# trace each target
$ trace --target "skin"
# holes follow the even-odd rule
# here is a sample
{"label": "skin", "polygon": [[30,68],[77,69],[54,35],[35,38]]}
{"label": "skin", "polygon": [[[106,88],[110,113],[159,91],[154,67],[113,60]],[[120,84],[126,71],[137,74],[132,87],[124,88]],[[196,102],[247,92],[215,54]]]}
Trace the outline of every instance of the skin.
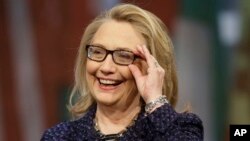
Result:
{"label": "skin", "polygon": [[[109,134],[117,133],[127,127],[131,121],[140,111],[140,97],[142,97],[146,103],[154,100],[162,95],[162,91],[164,71],[159,65],[155,65],[156,60],[148,51],[145,45],[146,41],[128,22],[119,22],[114,20],[110,20],[102,24],[94,36],[91,44],[101,46],[109,50],[113,50],[121,48],[132,51],[143,58],[135,61],[134,64],[127,66],[116,65],[113,61],[110,53],[103,62],[98,62],[88,59],[86,66],[86,76],[90,90],[97,103],[96,119],[102,133]],[[106,81],[119,82],[120,84],[116,86],[106,86],[99,83],[101,79]],[[147,65],[140,65],[145,64]]]}

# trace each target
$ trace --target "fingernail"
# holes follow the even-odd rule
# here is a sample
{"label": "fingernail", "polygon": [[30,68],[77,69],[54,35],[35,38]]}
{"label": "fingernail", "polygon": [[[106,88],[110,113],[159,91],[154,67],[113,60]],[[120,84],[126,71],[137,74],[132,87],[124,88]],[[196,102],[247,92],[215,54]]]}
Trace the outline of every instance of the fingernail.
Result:
{"label": "fingernail", "polygon": [[138,45],[138,50],[143,53],[143,50],[141,45]]}
{"label": "fingernail", "polygon": [[143,45],[142,48],[142,49],[145,54],[146,49],[146,45]]}
{"label": "fingernail", "polygon": [[133,66],[133,64],[131,64],[127,66],[129,67],[127,68],[131,69]]}
{"label": "fingernail", "polygon": [[141,48],[142,45],[138,44],[140,45],[137,45],[137,48]]}

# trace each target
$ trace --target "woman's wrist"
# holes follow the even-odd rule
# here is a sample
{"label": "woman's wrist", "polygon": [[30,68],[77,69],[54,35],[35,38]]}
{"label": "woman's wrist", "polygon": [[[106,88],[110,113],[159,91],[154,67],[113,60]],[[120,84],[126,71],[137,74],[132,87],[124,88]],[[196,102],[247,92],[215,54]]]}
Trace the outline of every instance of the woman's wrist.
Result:
{"label": "woman's wrist", "polygon": [[168,103],[169,103],[166,97],[167,96],[161,96],[159,97],[153,101],[150,102],[145,105],[145,110],[147,114],[149,114],[153,112],[153,111],[159,107],[160,107],[165,104]]}

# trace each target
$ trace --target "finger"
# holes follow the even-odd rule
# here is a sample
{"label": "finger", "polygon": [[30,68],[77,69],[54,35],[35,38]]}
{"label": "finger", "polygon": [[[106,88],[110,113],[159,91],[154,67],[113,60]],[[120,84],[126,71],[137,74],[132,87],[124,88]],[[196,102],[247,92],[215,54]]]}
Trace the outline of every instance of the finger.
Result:
{"label": "finger", "polygon": [[144,54],[149,67],[151,67],[149,68],[155,67],[155,62],[157,62],[155,58],[151,55],[149,51],[145,45],[143,45],[142,48]]}
{"label": "finger", "polygon": [[133,76],[134,76],[135,80],[138,81],[139,77],[143,76],[142,75],[142,73],[136,65],[131,64],[131,65],[128,66],[130,70],[131,71]]}
{"label": "finger", "polygon": [[137,56],[138,56],[143,59],[145,59],[145,56],[141,53],[141,49],[138,47],[136,48],[138,49],[132,52]]}

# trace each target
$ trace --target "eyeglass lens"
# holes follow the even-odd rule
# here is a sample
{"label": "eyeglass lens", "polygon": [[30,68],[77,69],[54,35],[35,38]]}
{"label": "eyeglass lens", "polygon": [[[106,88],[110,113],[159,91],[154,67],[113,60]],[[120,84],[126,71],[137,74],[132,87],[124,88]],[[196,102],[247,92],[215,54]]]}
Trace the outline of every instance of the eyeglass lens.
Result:
{"label": "eyeglass lens", "polygon": [[108,54],[112,54],[113,61],[117,64],[122,65],[128,65],[133,63],[135,57],[133,53],[129,51],[123,50],[115,50],[113,51],[107,50],[101,47],[88,45],[87,48],[87,55],[89,59],[100,62],[103,61],[104,61]]}

